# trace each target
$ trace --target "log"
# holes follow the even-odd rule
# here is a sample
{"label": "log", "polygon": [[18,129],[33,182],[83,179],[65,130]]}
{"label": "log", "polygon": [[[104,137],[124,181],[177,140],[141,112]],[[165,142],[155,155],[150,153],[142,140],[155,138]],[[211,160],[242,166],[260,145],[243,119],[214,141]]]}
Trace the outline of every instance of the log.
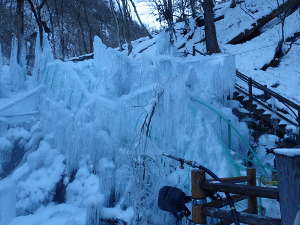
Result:
{"label": "log", "polygon": [[266,198],[275,199],[279,199],[279,192],[277,188],[263,187],[249,186],[240,184],[224,183],[212,183],[206,182],[201,185],[203,189],[216,192],[224,192],[249,196],[254,196]]}
{"label": "log", "polygon": [[276,168],[278,172],[279,185],[280,203],[280,208],[282,220],[282,225],[293,225],[297,212],[300,211],[300,155],[295,156],[291,157],[284,155],[280,154],[279,155],[275,148],[275,162]]}
{"label": "log", "polygon": [[244,31],[236,36],[228,42],[226,43],[229,44],[240,44],[250,40],[260,35],[262,27],[272,20],[284,13],[286,17],[296,11],[300,4],[300,0],[288,0],[283,4],[281,5],[270,13],[257,20],[252,26],[252,28],[244,30]]}
{"label": "log", "polygon": [[[196,19],[196,26],[201,27],[205,25],[204,19],[203,19],[199,17]],[[217,17],[214,19],[214,23],[215,22],[219,21],[225,18],[224,15],[222,15]]]}
{"label": "log", "polygon": [[[281,220],[279,219],[263,216],[260,216],[252,214],[241,212],[242,213],[238,213],[239,219],[240,222],[248,224],[265,225],[281,225]],[[203,211],[206,216],[215,217],[222,219],[227,219],[230,217],[231,213],[231,211],[229,210],[218,209],[209,207],[205,207],[203,210]]]}
{"label": "log", "polygon": [[87,60],[95,58],[94,57],[94,53],[89,53],[91,54],[88,54],[72,58],[68,60],[65,61],[67,61],[78,62]]}

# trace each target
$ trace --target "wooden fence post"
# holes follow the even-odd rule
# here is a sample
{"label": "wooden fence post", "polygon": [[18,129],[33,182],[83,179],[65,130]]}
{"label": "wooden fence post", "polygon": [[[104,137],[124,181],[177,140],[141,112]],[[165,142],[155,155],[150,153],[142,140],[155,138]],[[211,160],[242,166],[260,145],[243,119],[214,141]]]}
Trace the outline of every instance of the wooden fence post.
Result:
{"label": "wooden fence post", "polygon": [[202,204],[206,204],[206,197],[207,195],[205,191],[201,187],[201,183],[205,182],[205,171],[203,170],[192,170],[191,179],[192,179],[191,184],[192,182],[192,195],[193,201],[192,216],[192,220],[194,224],[201,225],[205,225],[207,224],[206,217],[203,212],[203,209]]}
{"label": "wooden fence post", "polygon": [[[257,197],[253,196],[252,196],[248,198],[248,213],[257,214],[258,212],[257,201]],[[256,186],[256,169],[254,168],[247,168],[247,184],[252,186]]]}
{"label": "wooden fence post", "polygon": [[297,139],[297,143],[300,144],[300,108],[298,108],[297,122],[298,126]]}
{"label": "wooden fence post", "polygon": [[227,126],[228,132],[228,148],[231,149],[232,147],[232,143],[231,139],[232,139],[231,127],[230,120],[229,120],[227,125],[228,127]]}
{"label": "wooden fence post", "polygon": [[253,103],[253,92],[252,87],[253,81],[251,77],[250,76],[248,83],[249,98],[249,105],[252,105]]}
{"label": "wooden fence post", "polygon": [[[275,160],[276,168],[278,172],[279,186],[279,194],[280,206],[282,221],[282,225],[293,225],[298,210],[300,210],[300,155],[291,156],[287,156],[282,154],[278,154],[275,148]],[[279,150],[282,151],[284,150]]]}

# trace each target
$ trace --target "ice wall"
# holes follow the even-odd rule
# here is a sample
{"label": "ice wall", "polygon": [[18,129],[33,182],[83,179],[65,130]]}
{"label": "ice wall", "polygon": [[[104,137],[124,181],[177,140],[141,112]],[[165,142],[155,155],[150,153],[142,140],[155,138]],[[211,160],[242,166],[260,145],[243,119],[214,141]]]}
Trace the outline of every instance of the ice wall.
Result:
{"label": "ice wall", "polygon": [[15,203],[15,195],[16,195],[15,191],[15,187],[14,183],[8,180],[1,180],[0,193],[0,225],[6,225],[10,224],[10,223],[15,216],[16,212]]}
{"label": "ice wall", "polygon": [[[194,102],[192,98],[200,99],[222,110],[227,110],[225,100],[233,91],[235,69],[234,58],[225,55],[188,59],[159,55],[151,57],[130,58],[112,49],[107,48],[100,40],[96,39],[94,44],[95,52],[95,60],[77,63],[56,61],[48,64],[42,71],[40,82],[46,87],[41,105],[41,118],[42,126],[53,139],[53,146],[66,156],[67,167],[70,174],[80,168],[82,159],[87,160],[92,171],[98,175],[100,181],[101,191],[105,196],[103,201],[104,207],[133,207],[134,213],[133,224],[167,224],[171,219],[156,208],[156,198],[159,188],[163,185],[175,185],[189,191],[189,170],[179,171],[176,164],[167,159],[162,158],[161,153],[165,152],[197,161],[208,167],[220,175],[227,176],[233,175],[237,172],[224,152],[224,144],[218,135],[219,119],[215,114]],[[110,162],[113,166],[106,166],[106,162]]]}

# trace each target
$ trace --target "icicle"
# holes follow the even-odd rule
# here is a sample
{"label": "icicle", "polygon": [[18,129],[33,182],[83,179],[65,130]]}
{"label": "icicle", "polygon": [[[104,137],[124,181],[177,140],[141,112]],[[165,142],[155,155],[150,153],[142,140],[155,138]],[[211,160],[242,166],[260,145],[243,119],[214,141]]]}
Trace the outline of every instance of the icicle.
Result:
{"label": "icicle", "polygon": [[26,73],[24,69],[18,64],[17,59],[17,50],[18,52],[17,40],[14,36],[12,39],[11,49],[10,62],[10,75],[11,83],[10,81],[12,91],[18,91],[23,89],[25,84]]}
{"label": "icicle", "polygon": [[10,223],[15,216],[16,214],[16,200],[15,185],[10,181],[6,179],[7,180],[1,180],[0,183],[0,225],[5,225],[10,224]]}
{"label": "icicle", "polygon": [[36,39],[35,46],[35,59],[33,72],[33,76],[37,84],[40,84],[44,78],[44,76],[43,75],[46,70],[47,64],[55,59],[53,55],[51,46],[47,37],[47,35],[44,35],[43,38],[43,48],[41,48],[40,43],[40,35],[38,34]]}
{"label": "icicle", "polygon": [[87,208],[87,212],[86,221],[85,225],[98,225],[99,223],[100,217],[100,213],[101,213],[99,209],[100,208],[96,206],[92,204],[93,205],[91,205]]}

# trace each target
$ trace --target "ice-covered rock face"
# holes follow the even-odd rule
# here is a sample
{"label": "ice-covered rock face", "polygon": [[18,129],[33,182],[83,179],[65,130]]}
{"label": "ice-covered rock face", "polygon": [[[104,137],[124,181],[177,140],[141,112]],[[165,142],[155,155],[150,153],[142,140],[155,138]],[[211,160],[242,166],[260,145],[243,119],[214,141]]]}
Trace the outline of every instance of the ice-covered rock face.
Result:
{"label": "ice-covered rock face", "polygon": [[[224,147],[218,133],[219,119],[215,114],[194,102],[192,98],[200,99],[217,106],[222,110],[224,106],[226,97],[232,93],[235,70],[234,58],[225,55],[206,57],[196,57],[192,59],[178,58],[159,54],[149,57],[130,58],[112,49],[107,48],[101,41],[95,38],[95,59],[78,63],[54,61],[41,70],[39,82],[45,86],[45,91],[41,103],[41,120],[42,126],[47,134],[52,134],[54,148],[58,149],[66,158],[67,169],[70,173],[75,170],[83,171],[79,163],[84,159],[91,163],[92,169],[99,178],[100,192],[104,194],[103,201],[104,207],[133,207],[134,215],[133,223],[147,224],[151,223],[160,224],[167,224],[169,219],[156,208],[156,196],[160,187],[169,181],[189,192],[189,169],[179,176],[173,174],[169,180],[168,176],[174,172],[179,173],[169,165],[177,165],[161,157],[162,152],[196,160],[221,175],[232,175],[236,173],[224,153]],[[68,188],[72,193],[76,193],[78,185],[73,184]],[[157,220],[150,215],[162,215]],[[98,184],[91,175],[89,179]],[[90,181],[81,181],[78,177],[77,183]],[[142,222],[140,217],[143,210]]]}

